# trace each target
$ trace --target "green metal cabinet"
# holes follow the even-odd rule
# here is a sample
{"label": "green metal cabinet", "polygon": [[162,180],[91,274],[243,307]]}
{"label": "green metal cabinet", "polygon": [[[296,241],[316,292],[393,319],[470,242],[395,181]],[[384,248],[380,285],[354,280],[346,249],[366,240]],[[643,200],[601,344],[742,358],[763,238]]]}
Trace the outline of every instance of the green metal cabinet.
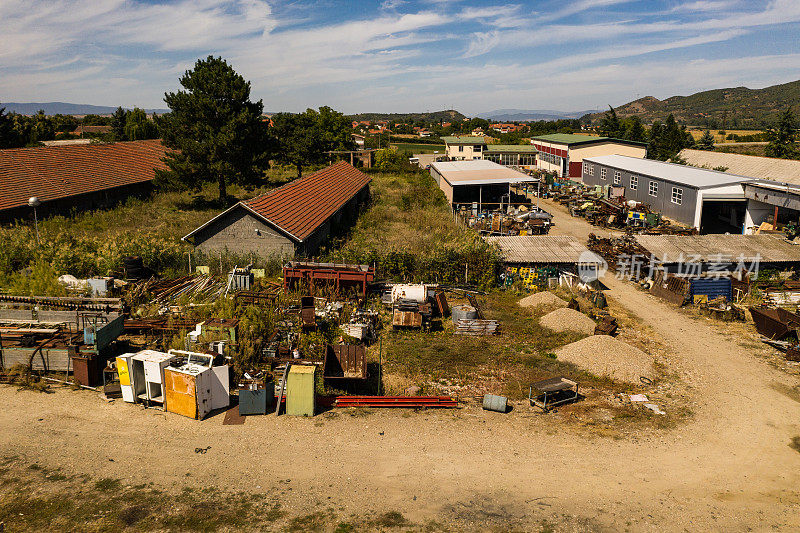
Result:
{"label": "green metal cabinet", "polygon": [[286,391],[286,414],[297,416],[314,416],[315,406],[315,373],[316,367],[312,365],[293,365],[290,369],[287,379]]}

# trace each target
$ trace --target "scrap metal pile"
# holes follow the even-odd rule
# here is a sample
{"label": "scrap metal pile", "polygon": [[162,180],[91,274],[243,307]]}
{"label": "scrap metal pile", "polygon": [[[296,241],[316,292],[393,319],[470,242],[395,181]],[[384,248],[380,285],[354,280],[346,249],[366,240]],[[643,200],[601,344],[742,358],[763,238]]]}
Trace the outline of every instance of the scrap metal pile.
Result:
{"label": "scrap metal pile", "polygon": [[589,236],[587,245],[588,249],[600,255],[608,264],[610,269],[615,270],[621,265],[633,258],[647,263],[641,266],[644,274],[649,267],[649,252],[638,243],[632,235],[626,235],[614,238],[603,238],[591,233]]}
{"label": "scrap metal pile", "polygon": [[696,234],[696,230],[675,224],[663,218],[660,213],[654,212],[648,204],[634,201],[627,201],[621,196],[605,196],[602,189],[587,189],[579,187],[573,187],[555,196],[554,199],[567,208],[572,216],[585,218],[595,226],[624,229],[632,233],[655,234],[678,234],[683,235]]}
{"label": "scrap metal pile", "polygon": [[510,207],[504,212],[500,211],[486,212],[471,214],[466,211],[460,214],[468,226],[484,234],[495,235],[543,235],[548,233],[552,225],[552,215],[545,211],[535,206],[528,207],[521,205],[516,208]]}
{"label": "scrap metal pile", "polygon": [[190,297],[196,302],[212,302],[225,293],[227,286],[224,282],[209,275],[196,274],[172,279],[157,279],[153,278],[131,284],[126,296],[129,301],[141,301],[145,299],[160,306],[160,313],[168,312],[170,306],[183,297]]}

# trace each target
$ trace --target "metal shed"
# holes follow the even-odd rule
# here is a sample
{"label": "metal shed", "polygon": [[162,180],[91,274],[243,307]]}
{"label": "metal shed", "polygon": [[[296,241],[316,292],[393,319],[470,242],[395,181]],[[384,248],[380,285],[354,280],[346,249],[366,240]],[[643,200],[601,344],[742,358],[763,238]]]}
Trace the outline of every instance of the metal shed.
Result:
{"label": "metal shed", "polygon": [[487,241],[498,245],[507,263],[520,264],[603,264],[604,260],[598,255],[591,251],[574,236],[547,235],[545,236],[498,236],[486,237]]}

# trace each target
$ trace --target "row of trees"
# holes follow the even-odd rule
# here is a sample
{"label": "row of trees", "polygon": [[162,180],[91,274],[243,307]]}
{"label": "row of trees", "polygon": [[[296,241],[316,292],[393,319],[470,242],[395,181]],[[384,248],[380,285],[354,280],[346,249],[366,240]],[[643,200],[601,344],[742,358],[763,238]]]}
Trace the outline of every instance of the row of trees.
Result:
{"label": "row of trees", "polygon": [[156,122],[149,119],[143,109],[125,110],[119,107],[111,118],[94,115],[88,115],[80,119],[70,115],[57,114],[48,116],[41,110],[31,117],[15,113],[6,113],[4,108],[0,108],[0,148],[14,148],[39,145],[42,141],[69,139],[78,137],[72,133],[82,126],[111,126],[110,133],[94,133],[88,134],[102,141],[114,141],[137,140],[157,138],[159,134]]}
{"label": "row of trees", "polygon": [[154,113],[153,120],[149,119],[145,111],[137,107],[132,110],[127,110],[119,106],[110,119],[109,124],[112,127],[106,140],[115,141],[129,141],[159,138],[158,118]]}
{"label": "row of trees", "polygon": [[[655,121],[648,132],[636,115],[620,120],[612,106],[608,110],[599,122],[598,131],[605,136],[644,142],[648,142],[648,157],[661,160],[675,159],[680,151],[685,148],[708,150],[714,150],[714,137],[708,128],[696,142],[683,124],[679,125],[671,113],[664,122]],[[800,158],[797,134],[798,130],[797,121],[790,107],[781,114],[777,123],[767,128],[765,136],[768,141],[765,151],[765,156],[789,159]]]}
{"label": "row of trees", "polygon": [[47,116],[41,109],[36,115],[28,116],[15,113],[6,113],[4,108],[0,108],[0,148],[14,148],[37,145],[43,141],[56,139],[61,132],[71,132],[80,124],[77,118],[67,115],[59,115]]}
{"label": "row of trees", "polygon": [[609,106],[609,110],[605,112],[598,126],[599,133],[604,136],[640,142],[646,142],[648,146],[648,158],[662,160],[668,160],[675,159],[680,151],[685,148],[693,147],[695,142],[691,134],[684,125],[679,125],[671,113],[664,122],[656,121],[651,125],[649,131],[644,127],[639,117],[634,115],[623,119],[619,119],[613,107]]}
{"label": "row of trees", "polygon": [[165,94],[165,101],[171,111],[157,120],[163,143],[169,150],[166,160],[168,170],[158,172],[157,178],[162,186],[179,189],[201,187],[204,183],[213,182],[218,185],[220,203],[227,203],[226,187],[230,184],[259,185],[271,160],[295,166],[299,178],[304,166],[325,162],[329,151],[354,149],[351,124],[343,114],[326,107],[297,114],[279,113],[272,117],[272,128],[263,117],[263,101],[250,101],[251,85],[222,58],[209,56],[196,62],[193,70],[186,71],[179,81],[184,90]]}

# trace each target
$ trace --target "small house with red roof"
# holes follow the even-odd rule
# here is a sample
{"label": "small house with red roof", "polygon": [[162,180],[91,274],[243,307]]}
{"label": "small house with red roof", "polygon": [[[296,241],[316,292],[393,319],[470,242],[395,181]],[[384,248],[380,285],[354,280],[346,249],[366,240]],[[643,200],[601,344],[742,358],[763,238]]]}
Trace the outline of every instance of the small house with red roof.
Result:
{"label": "small house with red roof", "polygon": [[206,252],[254,253],[264,257],[274,256],[283,258],[297,256],[312,257],[331,234],[342,233],[356,220],[359,208],[368,198],[371,178],[343,160],[323,169],[288,183],[253,199],[241,201],[183,237],[184,241],[194,244],[196,248]]}

